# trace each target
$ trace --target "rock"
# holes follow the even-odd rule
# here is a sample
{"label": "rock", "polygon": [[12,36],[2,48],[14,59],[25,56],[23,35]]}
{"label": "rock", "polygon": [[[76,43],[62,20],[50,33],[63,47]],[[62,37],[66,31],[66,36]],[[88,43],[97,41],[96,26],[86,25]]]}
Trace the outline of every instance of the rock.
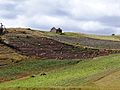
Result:
{"label": "rock", "polygon": [[46,73],[41,73],[41,77],[42,76],[46,75]]}

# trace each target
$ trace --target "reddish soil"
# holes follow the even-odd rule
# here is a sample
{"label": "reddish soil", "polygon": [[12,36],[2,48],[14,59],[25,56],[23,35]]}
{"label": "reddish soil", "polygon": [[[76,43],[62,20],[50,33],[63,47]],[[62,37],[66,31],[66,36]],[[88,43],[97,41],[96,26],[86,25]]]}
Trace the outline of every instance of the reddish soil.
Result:
{"label": "reddish soil", "polygon": [[106,50],[92,49],[83,48],[77,47],[71,45],[65,44],[49,38],[43,37],[30,36],[24,35],[25,36],[10,35],[8,39],[9,39],[9,44],[7,45],[18,51],[22,54],[25,55],[33,57],[37,57],[45,59],[82,59],[91,58],[95,57],[100,56],[108,55],[110,52]]}

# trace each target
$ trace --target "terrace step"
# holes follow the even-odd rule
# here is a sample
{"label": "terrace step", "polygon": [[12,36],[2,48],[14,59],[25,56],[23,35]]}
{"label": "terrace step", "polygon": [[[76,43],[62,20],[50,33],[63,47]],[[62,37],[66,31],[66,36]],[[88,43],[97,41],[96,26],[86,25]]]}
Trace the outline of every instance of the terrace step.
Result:
{"label": "terrace step", "polygon": [[20,53],[24,55],[37,57],[49,59],[70,59],[87,58],[91,58],[102,55],[108,55],[108,52],[104,51],[102,51],[103,54],[100,53],[99,50],[88,50],[81,48],[83,49],[74,46],[72,45],[68,45],[57,41],[49,38],[43,37],[32,36],[29,38],[25,38],[28,37],[24,35],[24,38],[23,36],[19,36],[19,38],[12,38],[17,36],[15,35],[14,37],[14,33],[12,36],[8,34],[9,45],[13,47],[15,47],[15,49],[20,51]]}

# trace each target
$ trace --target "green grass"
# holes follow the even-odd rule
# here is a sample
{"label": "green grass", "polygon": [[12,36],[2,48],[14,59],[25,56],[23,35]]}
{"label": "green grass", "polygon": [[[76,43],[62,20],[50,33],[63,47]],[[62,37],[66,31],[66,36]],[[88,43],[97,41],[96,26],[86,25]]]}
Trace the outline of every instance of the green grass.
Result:
{"label": "green grass", "polygon": [[99,35],[89,34],[75,33],[69,32],[65,32],[64,35],[67,36],[76,38],[87,37],[97,39],[106,40],[119,41],[120,41],[120,36],[118,35],[113,36],[111,35],[112,36]]}
{"label": "green grass", "polygon": [[29,61],[25,60],[27,61],[23,61],[15,65],[11,65],[7,67],[3,68],[0,69],[0,78],[6,78],[7,80],[16,79],[17,77],[18,76],[22,74],[24,75],[25,73],[25,75],[28,74],[33,75],[31,74],[36,74],[46,72],[53,70],[57,68],[64,67],[68,65],[72,65],[77,63],[78,62],[77,60],[73,61],[74,60],[70,61],[72,60],[66,60],[62,61],[58,60],[27,60]]}
{"label": "green grass", "polygon": [[[110,36],[101,35],[87,34],[79,33],[69,32],[65,32],[64,31],[63,36],[73,37],[74,38],[78,38],[87,37],[97,39],[106,40],[119,41],[120,41],[120,36],[117,35],[113,36],[112,35]],[[60,36],[58,35],[62,36],[59,34],[58,34],[51,32],[47,32],[43,31],[42,33],[45,35],[50,36]]]}
{"label": "green grass", "polygon": [[[116,36],[106,36],[98,35],[88,34],[85,36],[92,38],[105,40],[120,41],[120,37]],[[84,33],[84,35],[85,35],[85,34]]]}
{"label": "green grass", "polygon": [[[0,88],[19,87],[28,87],[26,88],[31,87],[55,87],[59,86],[64,87],[68,87],[72,86],[70,87],[85,85],[89,82],[93,80],[96,75],[100,75],[100,74],[108,72],[113,71],[119,68],[120,68],[120,55],[118,54],[119,55],[115,55],[100,57],[89,60],[82,61],[75,65],[71,66],[64,67],[60,69],[55,70],[51,72],[50,72],[45,76],[36,75],[34,78],[28,77],[24,78],[26,79],[19,80],[15,80],[10,82],[2,83],[0,84]],[[98,77],[99,78],[102,76]]]}

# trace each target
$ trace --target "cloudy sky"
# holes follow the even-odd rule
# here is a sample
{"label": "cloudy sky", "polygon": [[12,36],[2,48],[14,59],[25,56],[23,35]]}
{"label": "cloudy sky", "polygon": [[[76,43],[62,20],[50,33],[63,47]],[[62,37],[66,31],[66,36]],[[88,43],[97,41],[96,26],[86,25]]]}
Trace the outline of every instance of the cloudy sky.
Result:
{"label": "cloudy sky", "polygon": [[111,35],[112,33],[119,34],[120,34],[120,0],[0,0],[0,22],[1,22],[7,26],[5,27],[28,27],[40,29],[44,30],[48,30],[54,26],[55,27],[60,27],[65,31],[76,32],[89,33],[96,34]]}

